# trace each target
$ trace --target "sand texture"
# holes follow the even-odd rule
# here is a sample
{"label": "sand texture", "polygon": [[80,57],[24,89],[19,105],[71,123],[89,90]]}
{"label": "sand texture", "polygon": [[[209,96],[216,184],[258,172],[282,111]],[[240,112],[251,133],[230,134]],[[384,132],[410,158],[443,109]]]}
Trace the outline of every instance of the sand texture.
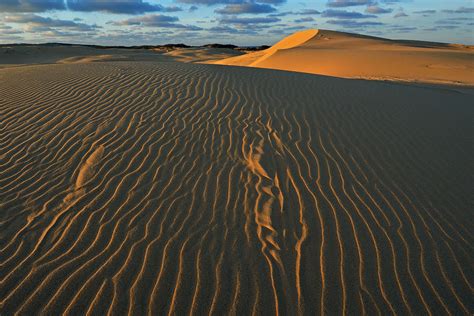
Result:
{"label": "sand texture", "polygon": [[104,62],[31,66],[0,69],[0,315],[47,315],[181,315],[185,314],[240,315],[390,314],[409,315],[469,315],[474,311],[473,274],[472,141],[472,95],[452,90],[335,78],[254,68],[182,63],[122,62]]}
{"label": "sand texture", "polygon": [[364,78],[369,79],[470,85],[474,85],[474,46],[414,41],[394,40],[326,30],[307,30],[298,32],[285,38],[267,50],[260,51],[221,60],[213,63],[218,64],[276,69],[309,73],[348,78]]}
{"label": "sand texture", "polygon": [[178,48],[170,51],[163,49],[134,49],[112,48],[100,48],[76,45],[67,46],[59,45],[44,46],[40,45],[8,46],[4,45],[0,47],[0,68],[8,68],[41,64],[68,63],[84,63],[99,62],[122,61],[143,61],[166,62],[178,61],[181,62],[212,62],[243,54],[242,52],[236,50],[217,48]]}
{"label": "sand texture", "polygon": [[201,48],[182,48],[173,50],[169,52],[163,54],[163,56],[169,57],[173,61],[198,63],[203,62],[210,63],[224,59],[245,54],[241,52],[236,50],[223,48],[211,48],[203,47]]}

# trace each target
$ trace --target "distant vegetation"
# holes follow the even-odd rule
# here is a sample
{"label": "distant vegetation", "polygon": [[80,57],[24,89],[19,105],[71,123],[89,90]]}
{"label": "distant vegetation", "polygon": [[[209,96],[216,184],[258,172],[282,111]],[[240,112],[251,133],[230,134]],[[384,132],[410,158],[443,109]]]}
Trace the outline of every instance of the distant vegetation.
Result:
{"label": "distant vegetation", "polygon": [[271,47],[266,45],[258,46],[238,46],[231,44],[221,44],[217,43],[207,44],[200,46],[192,46],[181,43],[174,44],[154,45],[125,46],[111,46],[95,45],[81,44],[59,43],[48,43],[36,44],[18,43],[16,44],[0,44],[0,48],[5,47],[28,46],[50,47],[53,46],[74,46],[89,47],[99,49],[161,49],[172,50],[182,48],[197,48],[201,47],[212,48],[223,48],[236,50],[243,51],[254,51],[263,50]]}

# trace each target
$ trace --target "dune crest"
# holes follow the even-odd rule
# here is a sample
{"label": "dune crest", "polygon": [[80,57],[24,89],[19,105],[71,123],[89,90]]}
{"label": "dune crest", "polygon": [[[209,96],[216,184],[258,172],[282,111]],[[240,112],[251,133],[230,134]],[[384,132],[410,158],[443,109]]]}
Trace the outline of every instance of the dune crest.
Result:
{"label": "dune crest", "polygon": [[435,83],[474,85],[474,50],[472,46],[415,41],[399,40],[392,40],[369,36],[325,30],[305,30],[293,34],[285,38],[266,50],[250,53],[213,62],[215,64],[264,68],[301,72],[348,78],[358,78],[380,80],[409,81]]}
{"label": "dune crest", "polygon": [[262,52],[256,52],[262,56],[256,60],[251,62],[248,66],[257,66],[264,61],[269,58],[274,54],[281,50],[289,49],[302,46],[307,42],[311,40],[318,34],[319,30],[311,29],[297,32],[283,39],[271,47],[266,50]]}

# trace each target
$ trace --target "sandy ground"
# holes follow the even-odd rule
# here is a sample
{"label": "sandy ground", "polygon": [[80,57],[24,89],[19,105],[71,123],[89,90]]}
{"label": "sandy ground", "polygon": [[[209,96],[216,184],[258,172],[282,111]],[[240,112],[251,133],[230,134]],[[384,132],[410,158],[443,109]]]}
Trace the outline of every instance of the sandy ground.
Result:
{"label": "sandy ground", "polygon": [[0,68],[7,68],[43,64],[66,63],[82,63],[99,62],[122,61],[140,61],[171,62],[175,61],[184,62],[212,62],[244,54],[236,50],[216,48],[179,48],[169,51],[162,49],[131,49],[109,48],[98,48],[83,46],[49,46],[29,45],[27,46],[20,46],[0,47]]}
{"label": "sandy ground", "polygon": [[412,41],[393,40],[325,30],[307,30],[293,34],[266,50],[221,60],[214,63],[228,65],[258,67],[310,73],[347,78],[361,78],[383,80],[424,82],[450,84],[474,85],[474,47],[462,45]]}
{"label": "sandy ground", "polygon": [[277,70],[165,61],[99,59],[97,54],[56,58],[67,62],[0,69],[0,315],[123,315],[208,314],[219,315],[316,315],[376,315],[473,314],[474,303],[472,299],[474,230],[472,202],[473,164],[472,90],[336,78]]}

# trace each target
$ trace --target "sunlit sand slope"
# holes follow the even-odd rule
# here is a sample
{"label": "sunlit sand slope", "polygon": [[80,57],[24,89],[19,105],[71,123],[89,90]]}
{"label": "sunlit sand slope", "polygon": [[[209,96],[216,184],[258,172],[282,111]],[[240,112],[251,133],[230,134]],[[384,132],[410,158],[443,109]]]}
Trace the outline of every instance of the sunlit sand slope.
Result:
{"label": "sunlit sand slope", "polygon": [[0,70],[0,314],[43,315],[202,314],[224,315],[315,314],[450,314],[467,315],[474,311],[472,296],[473,271],[472,174],[472,96],[455,91],[330,78],[269,70],[180,63],[112,62],[106,63],[35,66]]}
{"label": "sunlit sand slope", "polygon": [[181,48],[162,54],[170,59],[170,61],[189,62],[203,62],[211,63],[209,62],[220,60],[234,56],[242,55],[245,54],[237,50],[222,48],[203,48],[201,47],[197,48]]}
{"label": "sunlit sand slope", "polygon": [[326,30],[307,30],[295,33],[285,38],[267,50],[255,52],[240,56],[227,58],[213,63],[229,65],[258,67],[310,73],[349,78],[358,78],[457,84],[474,85],[474,47],[461,45],[416,41],[394,40]]}

